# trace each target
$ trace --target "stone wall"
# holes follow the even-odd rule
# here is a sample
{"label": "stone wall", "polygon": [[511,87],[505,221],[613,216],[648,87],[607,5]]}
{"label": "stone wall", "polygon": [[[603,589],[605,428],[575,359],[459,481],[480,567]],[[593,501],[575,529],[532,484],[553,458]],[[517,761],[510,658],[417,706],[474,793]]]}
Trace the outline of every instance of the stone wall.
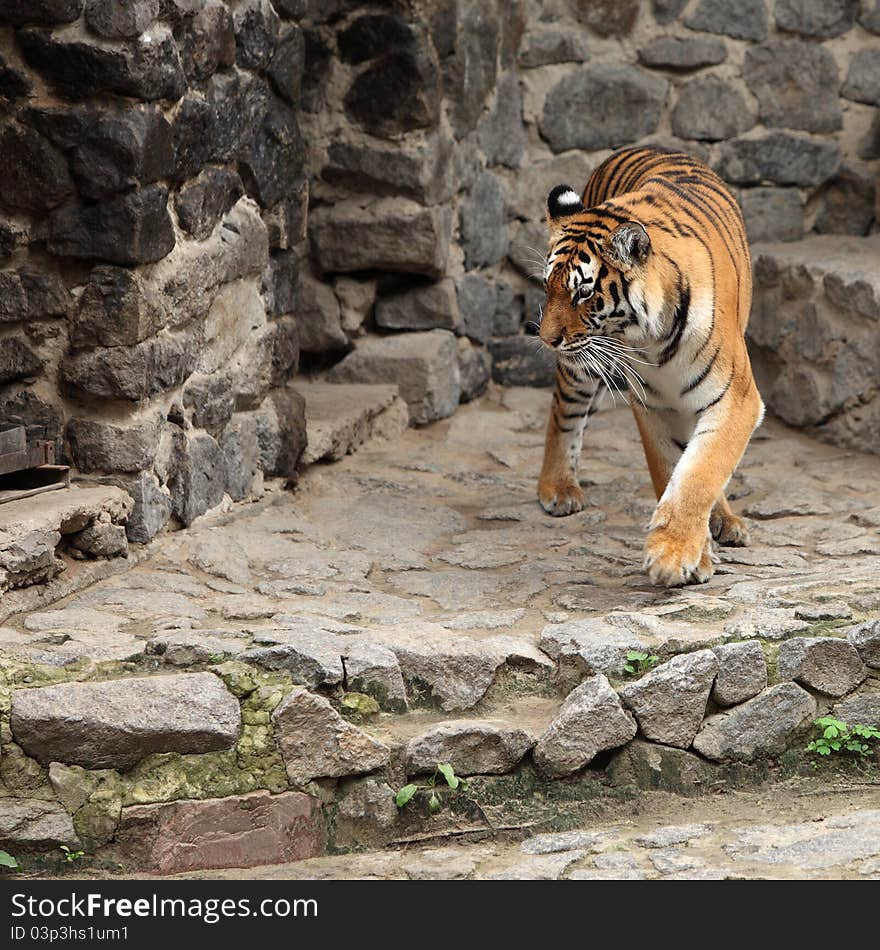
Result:
{"label": "stone wall", "polygon": [[294,308],[298,244],[304,237],[307,188],[303,178],[304,146],[297,120],[304,49],[303,32],[289,17],[298,5],[257,0],[37,0],[1,0],[0,5],[0,320],[0,419],[26,424],[29,436],[55,439],[60,457],[86,476],[122,485],[136,501],[127,529],[131,540],[146,541],[169,522],[187,524],[227,496],[240,500],[259,490],[263,473],[290,477],[304,445],[302,400],[286,385],[299,360]]}
{"label": "stone wall", "polygon": [[[863,235],[877,229],[876,180],[880,155],[880,7],[851,0],[754,0],[732,4],[718,0],[590,0],[436,0],[432,2],[345,3],[340,0],[305,19],[307,79],[303,101],[312,176],[309,271],[302,279],[299,313],[306,366],[325,367],[357,348],[330,372],[334,380],[399,380],[415,423],[442,417],[483,388],[490,373],[500,383],[542,385],[552,381],[552,366],[532,338],[543,291],[533,278],[547,245],[542,213],[548,190],[562,181],[581,187],[592,169],[615,148],[639,141],[682,147],[707,160],[724,177],[742,204],[751,242],[796,241],[811,233]],[[432,329],[431,341],[408,335]]]}

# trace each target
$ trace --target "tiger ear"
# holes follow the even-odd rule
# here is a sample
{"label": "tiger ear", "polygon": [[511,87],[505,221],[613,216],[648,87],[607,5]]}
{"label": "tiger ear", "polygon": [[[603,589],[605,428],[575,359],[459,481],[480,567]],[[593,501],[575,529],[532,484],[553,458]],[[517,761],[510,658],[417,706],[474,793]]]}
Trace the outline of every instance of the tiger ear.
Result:
{"label": "tiger ear", "polygon": [[585,210],[580,197],[571,186],[562,184],[555,187],[549,194],[547,205],[548,223],[551,227],[562,219],[581,212]]}
{"label": "tiger ear", "polygon": [[627,270],[635,266],[644,264],[651,250],[651,243],[650,238],[643,226],[636,222],[626,222],[615,229],[607,240],[605,248],[612,263],[621,268]]}

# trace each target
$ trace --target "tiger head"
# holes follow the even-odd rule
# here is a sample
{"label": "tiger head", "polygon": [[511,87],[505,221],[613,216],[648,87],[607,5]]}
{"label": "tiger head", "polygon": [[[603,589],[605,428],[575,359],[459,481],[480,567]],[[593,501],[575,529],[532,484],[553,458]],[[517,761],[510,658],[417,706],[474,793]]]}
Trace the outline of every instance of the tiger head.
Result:
{"label": "tiger head", "polygon": [[631,331],[638,333],[638,318],[632,302],[639,295],[635,285],[646,272],[651,252],[651,241],[644,227],[607,208],[586,209],[578,195],[570,186],[560,185],[553,189],[548,198],[547,217],[550,239],[544,274],[546,301],[540,326],[540,336],[545,345],[564,357],[583,348],[592,336],[621,339]]}

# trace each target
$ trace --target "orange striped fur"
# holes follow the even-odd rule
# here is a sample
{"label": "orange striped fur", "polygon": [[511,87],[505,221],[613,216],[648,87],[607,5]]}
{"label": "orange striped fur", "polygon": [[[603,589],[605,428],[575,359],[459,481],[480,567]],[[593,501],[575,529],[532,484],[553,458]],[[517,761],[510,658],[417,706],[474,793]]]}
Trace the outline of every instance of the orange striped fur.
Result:
{"label": "orange striped fur", "polygon": [[700,161],[684,153],[637,146],[617,152],[594,170],[582,195],[560,185],[548,197],[549,250],[544,275],[547,295],[539,336],[557,355],[557,373],[538,494],[543,507],[553,515],[566,515],[582,509],[585,497],[576,477],[584,427],[603,387],[626,388],[658,501],[645,544],[645,567],[653,583],[669,586],[708,581],[714,570],[712,538],[723,544],[745,545],[749,538],[743,521],[732,513],[723,492],[763,414],[744,339],[752,294],[750,256],[739,206],[717,175]]}

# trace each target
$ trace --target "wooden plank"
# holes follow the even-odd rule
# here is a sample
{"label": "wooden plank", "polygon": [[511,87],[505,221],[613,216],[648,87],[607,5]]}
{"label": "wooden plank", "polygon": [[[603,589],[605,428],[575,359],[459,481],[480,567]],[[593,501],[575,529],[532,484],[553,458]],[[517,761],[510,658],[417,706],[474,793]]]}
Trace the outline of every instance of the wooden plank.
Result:
{"label": "wooden plank", "polygon": [[54,444],[50,442],[39,442],[34,445],[23,450],[0,455],[0,475],[34,468],[54,463]]}

